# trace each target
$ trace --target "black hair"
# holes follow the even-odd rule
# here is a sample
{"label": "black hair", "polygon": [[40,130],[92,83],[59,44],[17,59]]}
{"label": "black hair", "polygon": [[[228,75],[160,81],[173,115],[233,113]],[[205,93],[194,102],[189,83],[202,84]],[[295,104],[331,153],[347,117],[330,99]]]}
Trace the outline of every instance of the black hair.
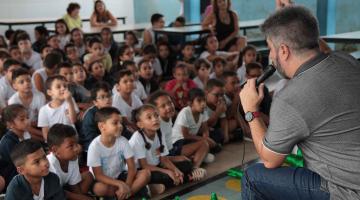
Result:
{"label": "black hair", "polygon": [[30,139],[28,140],[26,140],[22,141],[16,145],[15,146],[12,151],[10,155],[11,159],[15,166],[20,166],[24,164],[25,164],[26,158],[28,155],[33,153],[39,150],[40,149],[42,149],[41,143],[37,141]]}
{"label": "black hair", "polygon": [[141,59],[138,64],[138,69],[140,70],[142,65],[145,63],[149,63],[150,61],[147,59]]}
{"label": "black hair", "polygon": [[5,31],[5,36],[9,41],[15,32],[14,30],[10,29],[9,29]]}
{"label": "black hair", "polygon": [[127,31],[124,35],[124,41],[127,35],[132,35],[133,36],[135,40],[135,44],[138,44],[139,42],[137,37],[134,31]]}
{"label": "black hair", "polygon": [[70,33],[68,26],[64,19],[59,19],[55,21],[55,34],[59,34],[56,28],[56,24],[60,23],[64,24],[66,29],[65,33],[68,34]]}
{"label": "black hair", "polygon": [[3,70],[6,71],[12,66],[14,65],[18,65],[21,66],[21,63],[18,61],[14,59],[10,58],[6,60],[3,64]]}
{"label": "black hair", "polygon": [[162,14],[156,13],[152,15],[151,18],[151,24],[153,24],[157,22],[159,20],[164,17]]}
{"label": "black hair", "polygon": [[61,69],[63,68],[67,69],[65,68],[70,69],[72,69],[73,65],[71,63],[67,62],[63,62],[59,64],[56,70],[56,73],[59,74]]}
{"label": "black hair", "polygon": [[89,64],[89,72],[92,72],[92,69],[96,63],[102,64],[100,65],[104,67],[101,61],[99,60],[95,60],[97,61],[93,61],[93,62]]}
{"label": "black hair", "polygon": [[97,124],[101,122],[104,122],[110,118],[112,114],[116,114],[120,115],[121,114],[119,110],[117,108],[113,107],[106,107],[102,108],[96,111],[95,118],[96,125]]}
{"label": "black hair", "polygon": [[177,64],[174,68],[173,66],[172,72],[175,73],[177,69],[185,69],[183,70],[187,71],[187,66],[184,64],[181,63]]}
{"label": "black hair", "polygon": [[76,137],[77,136],[77,132],[76,131],[72,126],[58,123],[57,123],[50,127],[50,128],[48,132],[47,141],[48,146],[50,147],[55,146],[59,146],[63,143],[66,138]]}
{"label": "black hair", "polygon": [[73,2],[69,4],[67,8],[67,13],[70,15],[72,12],[73,11],[77,9],[80,9],[80,5],[77,3]]}
{"label": "black hair", "polygon": [[66,53],[67,49],[67,48],[76,47],[74,43],[70,42],[71,43],[67,43],[64,47],[64,50]]}
{"label": "black hair", "polygon": [[44,53],[42,52],[47,48],[51,48],[51,46],[47,44],[43,44],[45,45],[42,45],[40,49],[40,53]]}
{"label": "black hair", "polygon": [[200,98],[205,99],[205,95],[204,91],[198,88],[192,88],[189,92],[188,97],[189,95],[189,101],[192,103],[196,98]]}
{"label": "black hair", "polygon": [[143,48],[142,54],[144,55],[151,54],[156,54],[157,52],[156,47],[152,44],[147,44],[149,45],[145,45]]}
{"label": "black hair", "polygon": [[205,90],[210,91],[214,88],[217,87],[224,87],[224,83],[221,81],[217,79],[210,79],[207,83],[205,89]]}
{"label": "black hair", "polygon": [[8,45],[6,41],[4,36],[2,35],[0,35],[0,40],[4,41],[2,42],[4,43],[0,45],[0,48],[4,48],[7,49],[8,47]]}
{"label": "black hair", "polygon": [[102,90],[110,94],[111,94],[111,92],[110,85],[106,82],[101,81],[97,83],[96,83],[93,88],[92,88],[90,92],[90,96],[91,100],[95,101],[97,97],[97,93]]}
{"label": "black hair", "polygon": [[102,44],[102,42],[100,38],[95,36],[91,38],[90,38],[88,42],[90,49],[95,43],[99,43]]}
{"label": "black hair", "polygon": [[225,71],[224,72],[222,76],[225,83],[227,79],[229,77],[237,77],[237,73],[234,71],[227,71],[229,70]]}
{"label": "black hair", "polygon": [[207,43],[209,38],[214,37],[216,37],[216,35],[212,33],[211,33],[207,35],[202,39],[202,47],[205,51],[206,49]]}
{"label": "black hair", "polygon": [[201,65],[205,65],[206,68],[209,69],[212,67],[210,66],[209,62],[204,59],[199,59],[195,61],[194,66],[195,64],[195,68],[197,71],[203,66]]}
{"label": "black hair", "polygon": [[44,67],[50,69],[54,69],[59,64],[62,62],[62,56],[58,53],[52,52],[47,55],[46,56],[44,59],[43,63]]}
{"label": "black hair", "polygon": [[174,20],[183,24],[187,23],[186,22],[186,21],[185,17],[181,16],[178,17]]}
{"label": "black hair", "polygon": [[42,36],[45,37],[45,38],[49,36],[49,34],[47,28],[44,26],[37,26],[33,29],[36,31]]}
{"label": "black hair", "polygon": [[134,66],[132,65],[136,66],[136,63],[134,61],[128,60],[126,61],[124,61],[123,64],[122,63],[124,69],[127,69],[128,66]]}
{"label": "black hair", "polygon": [[17,44],[21,41],[25,40],[29,40],[30,42],[30,36],[25,32],[23,33],[21,33],[17,35],[16,40],[16,44]]}
{"label": "black hair", "polygon": [[239,53],[238,66],[242,66],[243,62],[243,57],[246,53],[246,52],[250,51],[254,51],[257,52],[256,47],[253,45],[248,45],[244,47]]}
{"label": "black hair", "polygon": [[193,42],[189,41],[185,42],[183,45],[182,43],[181,50],[182,50],[187,46],[192,46],[193,47],[194,46]]}
{"label": "black hair", "polygon": [[27,109],[21,104],[12,104],[5,107],[2,112],[2,120],[5,124],[8,123],[13,122],[18,115],[22,112],[27,112]]}
{"label": "black hair", "polygon": [[116,82],[119,83],[122,78],[126,76],[130,76],[133,75],[131,71],[127,69],[122,69],[124,70],[120,70],[117,74],[117,77]]}
{"label": "black hair", "polygon": [[246,71],[247,75],[251,70],[257,69],[261,69],[262,70],[263,68],[261,64],[257,62],[250,62],[252,63],[248,63],[245,67],[246,67]]}
{"label": "black hair", "polygon": [[126,49],[131,48],[129,45],[124,44],[123,46],[119,47],[118,52],[118,57],[123,56],[126,50]]}
{"label": "black hair", "polygon": [[[4,60],[7,59],[11,58],[10,54],[7,52],[3,50],[0,50],[0,59]],[[16,47],[18,48],[17,45]],[[10,49],[9,51],[11,51]],[[11,47],[10,48],[11,50]]]}
{"label": "black hair", "polygon": [[47,79],[45,83],[46,90],[50,90],[52,85],[55,80],[60,80],[66,82],[66,81],[65,77],[64,77],[60,75],[54,75],[56,76],[52,76]]}
{"label": "black hair", "polygon": [[56,35],[50,35],[47,39],[47,43],[53,38],[58,38],[58,36]]}
{"label": "black hair", "polygon": [[163,96],[167,96],[171,98],[171,97],[168,92],[167,92],[163,90],[157,90],[148,97],[147,102],[148,103],[152,105],[157,106],[157,102],[156,104],[157,99]]}
{"label": "black hair", "polygon": [[214,58],[212,62],[212,63],[214,67],[217,63],[221,62],[224,67],[226,64],[227,64],[225,59],[219,56],[218,56]]}
{"label": "black hair", "polygon": [[[132,119],[135,123],[140,121],[140,117],[143,112],[149,109],[157,110],[155,106],[153,105],[147,104],[145,104],[140,107],[132,111]],[[140,129],[138,131],[142,137],[145,144],[145,147],[148,151],[151,147],[151,144],[147,141],[145,137],[144,130]],[[160,151],[161,153],[164,151],[164,147],[162,139],[162,134],[160,130],[157,130],[157,135],[160,142]]]}
{"label": "black hair", "polygon": [[14,70],[12,74],[12,81],[13,83],[16,79],[17,78],[20,76],[25,75],[27,75],[31,77],[31,73],[26,69],[22,67],[21,68]]}

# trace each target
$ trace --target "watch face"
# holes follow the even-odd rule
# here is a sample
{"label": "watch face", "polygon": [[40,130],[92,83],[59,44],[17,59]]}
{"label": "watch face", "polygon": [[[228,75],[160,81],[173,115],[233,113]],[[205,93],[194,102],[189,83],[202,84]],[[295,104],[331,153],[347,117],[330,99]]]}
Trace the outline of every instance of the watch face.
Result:
{"label": "watch face", "polygon": [[245,120],[248,122],[252,121],[254,117],[253,116],[252,112],[247,112],[245,115]]}

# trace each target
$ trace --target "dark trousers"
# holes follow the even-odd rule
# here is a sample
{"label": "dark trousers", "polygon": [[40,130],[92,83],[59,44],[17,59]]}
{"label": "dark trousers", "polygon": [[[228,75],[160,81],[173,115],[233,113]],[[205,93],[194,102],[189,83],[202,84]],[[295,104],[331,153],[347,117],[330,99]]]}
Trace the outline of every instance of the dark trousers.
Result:
{"label": "dark trousers", "polygon": [[[151,173],[151,177],[150,184],[164,184],[166,188],[175,186],[173,181],[168,175],[158,171],[152,171]],[[189,175],[192,171],[193,167],[191,162],[189,161],[183,161],[179,162],[173,162],[176,167],[184,174],[184,181],[185,183],[189,181]]]}

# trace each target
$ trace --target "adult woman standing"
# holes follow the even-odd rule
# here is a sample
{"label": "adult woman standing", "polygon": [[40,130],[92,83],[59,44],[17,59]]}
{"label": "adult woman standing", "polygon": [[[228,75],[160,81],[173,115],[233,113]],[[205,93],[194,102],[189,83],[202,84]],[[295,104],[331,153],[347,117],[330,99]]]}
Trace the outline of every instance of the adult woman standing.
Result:
{"label": "adult woman standing", "polygon": [[103,1],[101,0],[96,0],[94,4],[94,11],[91,16],[90,21],[91,26],[94,27],[114,26],[118,25],[117,24],[117,21],[115,17],[111,14],[111,12],[107,10]]}
{"label": "adult woman standing", "polygon": [[[239,49],[245,46],[246,40],[244,37],[238,37],[239,29],[238,21],[238,17],[236,13],[231,10],[231,0],[212,0],[212,9],[213,7],[212,13],[206,16],[202,23],[202,27],[210,29],[211,31],[215,31],[217,38],[219,42],[219,48],[222,50],[227,50],[234,44],[238,44],[240,45]],[[238,40],[242,40],[242,42],[238,42]]]}
{"label": "adult woman standing", "polygon": [[66,23],[70,31],[75,28],[81,28],[82,26],[82,21],[80,15],[79,17],[80,5],[77,3],[71,3],[68,5],[67,12],[68,13],[63,16],[63,19]]}

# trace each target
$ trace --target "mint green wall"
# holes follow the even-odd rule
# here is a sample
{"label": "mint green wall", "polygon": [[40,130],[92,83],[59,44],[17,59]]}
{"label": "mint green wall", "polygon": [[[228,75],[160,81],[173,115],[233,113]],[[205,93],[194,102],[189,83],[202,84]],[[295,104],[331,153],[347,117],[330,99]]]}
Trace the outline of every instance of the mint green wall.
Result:
{"label": "mint green wall", "polygon": [[179,0],[134,0],[134,9],[135,23],[139,23],[150,22],[151,15],[154,13],[160,13],[164,15],[165,16],[165,20],[167,24],[175,20],[175,19],[179,14],[180,9],[180,5],[181,5]]}

